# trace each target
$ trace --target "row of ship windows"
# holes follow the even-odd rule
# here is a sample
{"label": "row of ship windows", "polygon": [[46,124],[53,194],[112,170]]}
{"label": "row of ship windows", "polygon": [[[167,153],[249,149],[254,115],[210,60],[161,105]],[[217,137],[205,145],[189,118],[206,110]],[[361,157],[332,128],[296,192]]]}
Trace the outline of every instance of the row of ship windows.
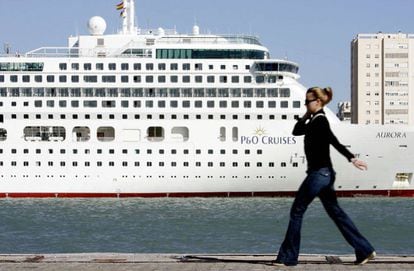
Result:
{"label": "row of ship windows", "polygon": [[[162,75],[154,76],[156,75],[148,75],[144,76],[138,75],[123,75],[118,78],[114,75],[103,75],[99,77],[96,75],[85,75],[81,77],[83,83],[131,83],[129,82],[138,83],[213,83],[242,83],[252,83],[252,76],[243,76],[241,81],[241,76],[232,76],[222,75],[218,76],[210,75],[206,76],[198,75],[194,76],[186,75],[181,76],[175,75],[168,76]],[[51,83],[57,82],[62,83],[72,82],[73,83],[81,83],[80,76],[76,75],[69,76],[65,75],[61,75],[57,76],[53,75],[36,75],[32,76],[28,75],[24,75],[20,76],[16,75],[9,75],[9,82],[14,83],[28,83],[33,82],[40,83],[44,82]],[[269,76],[259,75],[254,78],[256,83],[276,83],[277,80],[283,80],[282,76],[269,75]],[[5,82],[5,76],[0,74],[0,82]]]}
{"label": "row of ship windows", "polygon": [[[146,149],[146,151],[139,149],[134,149],[129,152],[128,149],[123,149],[118,151],[122,153],[122,154],[126,154],[131,153],[136,154],[140,154],[142,150],[145,154],[153,154],[153,153],[163,154],[167,153],[165,149],[159,149],[158,151],[151,149]],[[240,152],[246,154],[244,155],[249,155],[255,151],[248,149],[244,149],[244,151],[236,149],[232,149],[231,153],[236,155]],[[70,151],[74,154],[91,154],[91,149],[84,149],[83,151],[79,149],[73,149]],[[228,151],[230,154],[230,150],[222,149],[216,151],[216,154],[225,155]],[[172,149],[167,152],[173,155],[178,154],[177,149]],[[58,152],[58,150],[51,149],[47,149],[46,153],[50,154],[54,154],[54,151]],[[181,154],[190,154],[190,149],[183,149]],[[208,154],[214,154],[215,152],[213,149],[209,149],[204,151]],[[263,154],[263,149],[257,149],[255,153],[259,155]],[[36,149],[33,151],[37,154],[42,154],[42,149]],[[196,149],[195,154],[202,155],[202,149]],[[68,150],[64,149],[60,149],[59,152],[61,154],[66,154]],[[17,154],[17,149],[10,149],[10,154]],[[103,149],[96,149],[96,154],[103,154]],[[108,149],[108,154],[115,154],[115,149]],[[29,149],[23,149],[23,154],[29,154]],[[0,149],[0,154],[3,154],[3,149]]]}
{"label": "row of ship windows", "polygon": [[[248,108],[252,108],[253,105],[256,108],[265,108],[265,101],[259,101],[254,102],[247,100],[242,102],[237,100],[230,101],[224,100],[219,101],[209,100],[205,101],[199,100],[182,100],[180,103],[176,100],[170,100],[169,103],[164,100],[152,101],[154,100],[148,100],[144,101],[138,100],[131,101],[127,100],[118,101],[114,100],[104,100],[99,104],[103,108],[114,108],[119,107],[126,108],[130,107],[139,108],[143,107],[150,108],[156,107],[161,108],[165,108],[168,106],[171,108],[177,108],[180,106],[183,108],[213,108],[217,107],[222,108],[228,108],[226,107],[237,108],[241,107]],[[34,107],[40,108],[44,106],[49,108],[58,107],[65,108],[69,105],[73,108],[78,108],[81,103],[77,100],[70,100],[72,101],[61,100],[57,101],[53,100],[34,100]],[[84,100],[82,104],[84,108],[98,108],[98,101],[94,100]],[[289,108],[289,101],[285,100],[279,101],[279,108]],[[267,101],[267,108],[277,108],[277,101]],[[301,105],[300,101],[291,101],[291,108],[300,108]],[[10,104],[13,108],[17,106],[17,101],[11,101]],[[27,107],[29,106],[29,101],[24,101],[22,106]],[[0,108],[4,103],[0,100]]]}
{"label": "row of ship windows", "polygon": [[[211,115],[213,114],[206,115],[202,115],[198,114],[192,115],[185,114],[181,115],[173,114],[164,115],[164,114],[155,115],[149,114],[145,115],[141,118],[141,114],[136,114],[132,115],[124,114],[115,116],[115,114],[107,114],[109,115],[98,114],[94,115],[88,114],[83,115],[84,119],[110,119],[108,120],[121,119],[144,119],[144,117],[148,120],[156,119],[158,117],[159,120],[169,119],[174,120],[180,119],[190,120],[188,119],[195,120],[193,119],[199,120],[203,119],[214,120],[222,120],[231,119],[235,120],[242,119],[248,120],[252,119],[263,120],[265,116],[267,116],[269,120],[276,120],[276,115],[262,115],[261,114],[255,115],[246,114],[244,115]],[[15,114],[11,114],[9,119],[59,119],[69,119],[70,117],[73,119],[79,119],[83,116],[76,114],[69,115],[71,114],[21,114],[22,116]],[[299,118],[299,115],[287,115],[283,114],[279,116],[281,120],[289,120],[287,119],[296,120]],[[0,114],[0,123],[4,122],[5,118],[3,114]]]}
{"label": "row of ship windows", "polygon": [[290,97],[291,92],[289,88],[220,88],[16,88],[10,87],[8,88],[0,88],[0,97],[8,97],[6,96],[14,97],[67,97],[130,97],[213,97],[258,97],[260,98],[269,97],[273,98],[278,97],[282,97],[286,98]]}
{"label": "row of ship windows", "polygon": [[[158,162],[158,164],[150,161],[145,162],[147,163],[142,163],[147,167],[157,166],[160,167],[165,167],[167,163],[165,162]],[[140,161],[130,162],[124,161],[119,163],[124,167],[128,167],[128,165],[132,165],[136,167],[142,166]],[[113,167],[115,166],[115,161],[110,161],[106,163],[97,160],[96,165],[98,167],[106,166]],[[57,164],[63,167],[67,164],[64,160],[59,163],[52,161],[44,162],[47,166],[54,166]],[[71,166],[75,167],[80,166],[81,163],[77,161],[72,161]],[[214,167],[214,162],[203,162],[207,167]],[[249,162],[240,163],[245,167],[250,167],[253,163]],[[178,167],[178,162],[170,162],[170,167]],[[226,162],[215,162],[221,167],[226,167]],[[239,163],[240,162],[227,163],[234,167],[239,167]],[[90,167],[92,162],[87,161],[83,163],[85,167]],[[43,161],[35,161],[34,164],[36,166],[42,166],[42,162]],[[190,162],[183,162],[182,165],[184,167],[190,167]],[[196,167],[202,167],[202,162],[195,162],[194,165]],[[256,167],[263,167],[263,162],[256,162]],[[269,162],[267,167],[275,167],[275,162]],[[287,162],[281,162],[279,167],[287,167]],[[21,163],[24,166],[28,166],[30,165],[29,161],[25,161]],[[17,161],[11,161],[10,164],[12,166],[17,166]],[[298,163],[296,162],[291,163],[292,167],[298,167]],[[4,162],[0,160],[0,166],[4,166]]]}
{"label": "row of ship windows", "polygon": [[[117,70],[117,67],[124,71],[130,70],[131,67],[134,71],[141,70],[144,66],[146,70],[154,70],[156,66],[159,71],[165,71],[168,67],[170,71],[171,70],[179,70],[181,65],[181,70],[187,71],[192,69],[190,63],[183,63],[180,65],[177,63],[171,63],[168,65],[165,63],[158,63],[158,65],[154,65],[154,63],[146,63],[143,65],[140,63],[121,63],[119,66],[115,63],[107,63],[105,68],[105,63],[96,63],[93,66],[92,63],[83,63],[83,66],[79,63],[71,63],[70,66],[71,70],[78,70],[82,67],[84,71],[89,71],[93,69],[98,71],[107,70]],[[203,63],[193,63],[193,70],[199,71],[203,70]],[[59,69],[63,71],[68,69],[68,63],[59,63]],[[227,65],[223,64],[219,64],[220,70],[227,70]],[[234,70],[239,70],[239,65],[228,65]],[[214,70],[214,64],[207,64],[209,70]],[[245,70],[250,70],[251,65],[245,65]]]}

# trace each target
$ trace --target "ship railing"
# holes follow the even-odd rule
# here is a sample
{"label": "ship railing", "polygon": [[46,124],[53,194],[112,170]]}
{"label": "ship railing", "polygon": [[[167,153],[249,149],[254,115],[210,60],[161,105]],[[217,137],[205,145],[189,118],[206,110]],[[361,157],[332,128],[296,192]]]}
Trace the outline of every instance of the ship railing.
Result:
{"label": "ship railing", "polygon": [[182,43],[187,44],[185,43],[192,44],[245,44],[262,45],[259,40],[259,38],[255,36],[239,35],[177,35],[173,36],[169,36],[163,37],[156,42],[158,43],[165,44]]}

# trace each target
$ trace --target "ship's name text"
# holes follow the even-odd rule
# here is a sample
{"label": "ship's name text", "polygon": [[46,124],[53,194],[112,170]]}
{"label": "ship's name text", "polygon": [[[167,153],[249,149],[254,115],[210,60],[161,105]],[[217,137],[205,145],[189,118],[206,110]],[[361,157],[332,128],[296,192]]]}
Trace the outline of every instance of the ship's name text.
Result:
{"label": "ship's name text", "polygon": [[391,139],[398,138],[406,138],[406,133],[404,132],[378,132],[376,136],[376,138],[381,138],[386,139],[393,138]]}
{"label": "ship's name text", "polygon": [[250,144],[257,145],[255,144],[275,145],[287,145],[296,144],[297,142],[295,137],[287,137],[289,136],[284,137],[280,137],[262,136],[241,136],[240,140],[241,144],[250,145]]}

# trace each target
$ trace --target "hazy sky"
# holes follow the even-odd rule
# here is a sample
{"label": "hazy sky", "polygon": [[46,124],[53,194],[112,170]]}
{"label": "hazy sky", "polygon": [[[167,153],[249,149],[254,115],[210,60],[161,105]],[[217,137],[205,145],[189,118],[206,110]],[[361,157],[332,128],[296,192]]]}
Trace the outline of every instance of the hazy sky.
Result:
{"label": "hazy sky", "polygon": [[[227,34],[252,34],[258,36],[262,42],[270,51],[272,58],[286,58],[299,64],[300,82],[307,87],[318,85],[332,87],[334,91],[334,103],[329,106],[334,109],[337,101],[350,99],[350,42],[359,33],[394,33],[400,31],[404,33],[414,33],[414,1],[410,0],[258,0],[136,0],[136,14],[139,26],[143,28],[155,28],[162,27],[166,29],[176,28],[179,33],[190,33],[195,21],[199,25],[202,33]],[[88,34],[86,26],[88,19],[95,15],[103,16],[107,23],[107,33],[114,33],[121,27],[121,20],[115,6],[121,0],[0,0],[0,44],[9,43],[14,51],[24,52],[44,46],[66,46],[68,35]]]}

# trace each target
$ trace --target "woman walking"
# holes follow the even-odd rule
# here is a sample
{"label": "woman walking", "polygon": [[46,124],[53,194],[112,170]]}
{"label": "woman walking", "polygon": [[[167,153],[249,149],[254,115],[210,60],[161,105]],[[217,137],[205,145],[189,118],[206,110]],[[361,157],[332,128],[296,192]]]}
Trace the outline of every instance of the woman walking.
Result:
{"label": "woman walking", "polygon": [[329,151],[329,146],[331,145],[351,162],[357,168],[362,170],[367,169],[367,164],[357,158],[340,143],[332,132],[324,112],[323,107],[331,101],[333,93],[331,88],[324,88],[314,87],[307,90],[305,104],[307,108],[307,112],[296,124],[292,132],[294,136],[305,135],[304,142],[305,153],[308,165],[307,172],[307,176],[301,185],[291,208],[289,225],[286,234],[285,238],[281,246],[277,257],[275,263],[280,265],[293,266],[298,264],[298,260],[300,244],[302,219],[307,208],[315,197],[319,197],[327,213],[334,222],[348,243],[354,248],[356,256],[355,264],[364,264],[375,257],[375,253],[374,249],[371,245],[361,234],[351,220],[338,204],[336,195],[334,190],[335,172],[333,169]]}

